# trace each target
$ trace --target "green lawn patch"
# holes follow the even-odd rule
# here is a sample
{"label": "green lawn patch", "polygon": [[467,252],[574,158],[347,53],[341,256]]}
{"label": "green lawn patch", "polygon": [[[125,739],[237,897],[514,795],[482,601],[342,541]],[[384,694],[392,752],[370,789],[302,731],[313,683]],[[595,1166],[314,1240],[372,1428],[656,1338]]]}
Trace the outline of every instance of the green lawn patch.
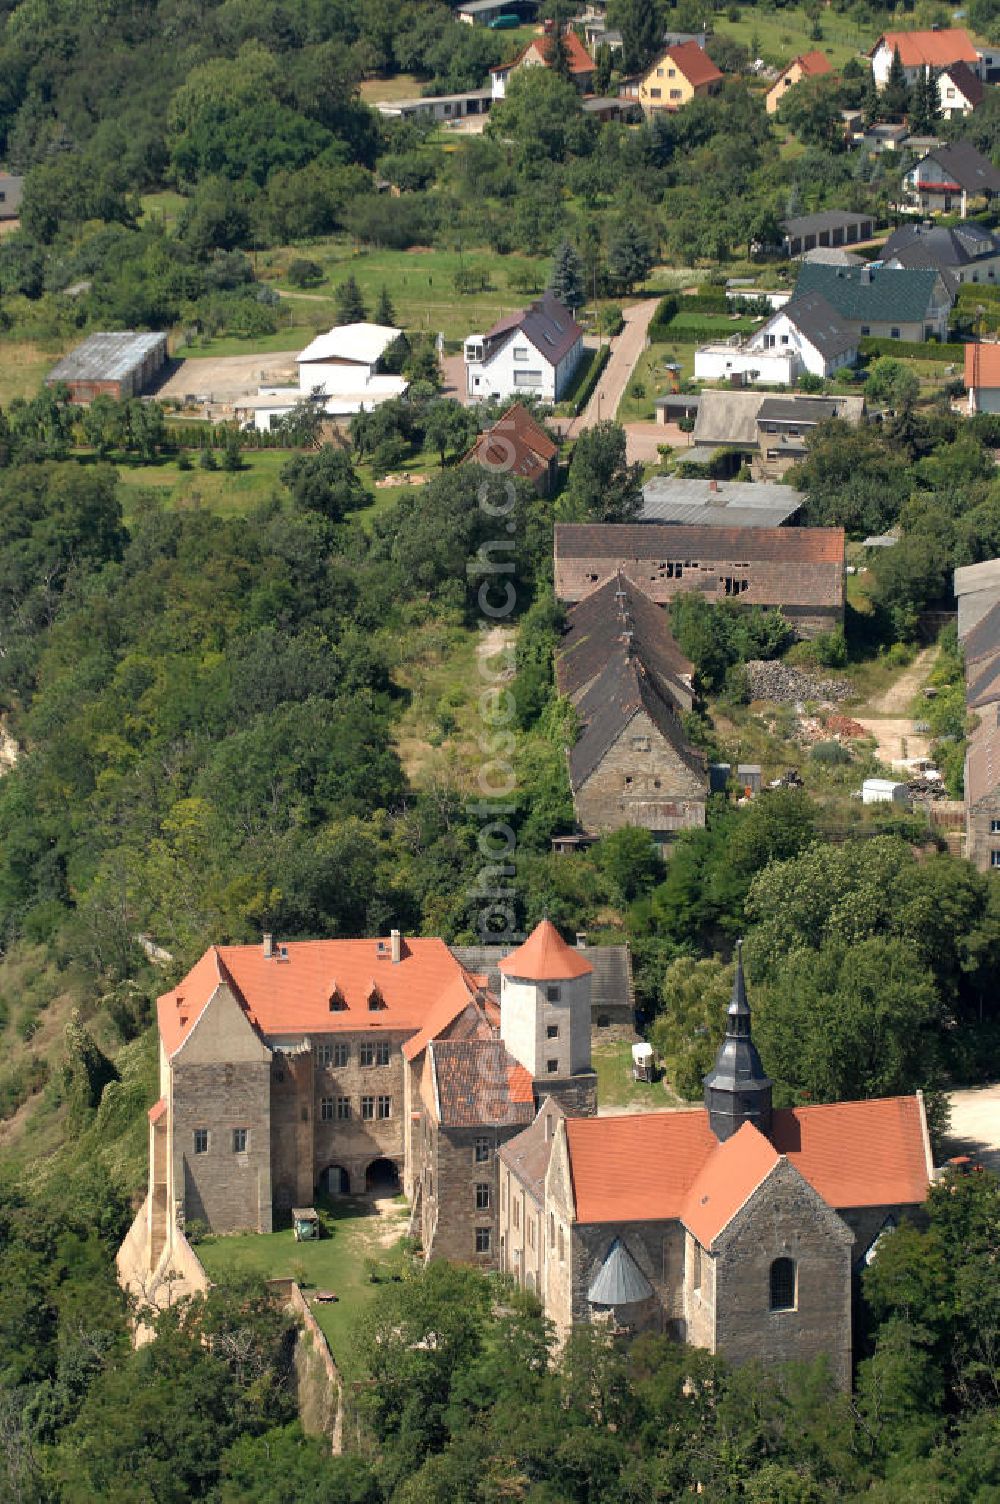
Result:
{"label": "green lawn patch", "polygon": [[654,1111],[682,1104],[682,1100],[673,1092],[662,1078],[651,1082],[636,1082],[633,1076],[631,1045],[627,1040],[598,1044],[592,1050],[592,1063],[598,1079],[598,1112],[606,1110],[609,1106],[620,1107],[628,1106]]}
{"label": "green lawn patch", "polygon": [[[693,378],[695,343],[679,339],[651,344],[638,361],[619,406],[617,417],[620,422],[654,421],[655,416],[654,399],[672,390],[672,379],[664,367],[669,364],[680,365],[680,382],[689,381]],[[643,390],[643,396],[632,395],[640,386]]]}
{"label": "green lawn patch", "polygon": [[204,509],[222,515],[242,515],[251,511],[276,491],[282,492],[278,474],[289,457],[289,450],[251,450],[243,452],[243,468],[236,473],[202,470],[194,457],[192,470],[181,470],[175,459],[161,459],[148,464],[136,463],[119,465],[119,489],[126,520],[133,514],[137,492],[152,491],[173,509]]}
{"label": "green lawn patch", "polygon": [[822,37],[818,39],[812,35],[813,23],[802,8],[788,7],[770,14],[755,6],[744,11],[738,20],[720,20],[715,27],[717,34],[728,36],[752,50],[752,43],[756,38],[757,52],[767,61],[783,66],[795,56],[813,50],[821,50],[838,69],[851,57],[855,57],[873,45],[878,33],[876,21],[861,25],[856,20],[839,16],[829,9],[823,10],[820,21]]}
{"label": "green lawn patch", "polygon": [[199,336],[194,343],[181,345],[173,353],[177,359],[187,359],[249,355],[268,352],[301,351],[318,330],[330,327],[334,320],[327,307],[318,318],[313,303],[298,303],[288,300],[282,303],[281,313],[287,318],[287,322],[273,334],[242,337],[233,335],[213,337]]}
{"label": "green lawn patch", "polygon": [[140,224],[159,223],[166,229],[172,229],[187,201],[183,195],[173,190],[163,190],[159,192],[142,195],[140,201],[141,207]]}
{"label": "green lawn patch", "polygon": [[263,1278],[295,1278],[307,1296],[318,1290],[333,1292],[338,1298],[332,1303],[312,1303],[312,1309],[341,1371],[349,1378],[357,1375],[355,1335],[357,1324],[379,1287],[370,1277],[371,1262],[385,1263],[387,1270],[402,1266],[398,1241],[406,1232],[408,1210],[403,1202],[395,1203],[392,1216],[379,1216],[367,1199],[344,1197],[323,1203],[324,1228],[330,1235],[315,1241],[297,1243],[290,1228],[266,1235],[209,1236],[198,1243],[196,1251],[211,1279],[219,1281],[234,1275],[257,1275]]}

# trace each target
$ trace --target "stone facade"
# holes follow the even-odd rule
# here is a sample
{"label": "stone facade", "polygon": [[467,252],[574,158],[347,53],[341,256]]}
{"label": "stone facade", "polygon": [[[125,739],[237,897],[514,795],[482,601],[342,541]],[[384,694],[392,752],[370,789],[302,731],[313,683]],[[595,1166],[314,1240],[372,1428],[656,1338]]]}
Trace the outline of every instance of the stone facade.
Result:
{"label": "stone facade", "polygon": [[578,824],[585,830],[599,835],[627,824],[649,829],[655,837],[667,838],[672,832],[704,826],[707,791],[704,779],[697,776],[645,712],[640,712],[627,725],[590,776],[573,793]]}

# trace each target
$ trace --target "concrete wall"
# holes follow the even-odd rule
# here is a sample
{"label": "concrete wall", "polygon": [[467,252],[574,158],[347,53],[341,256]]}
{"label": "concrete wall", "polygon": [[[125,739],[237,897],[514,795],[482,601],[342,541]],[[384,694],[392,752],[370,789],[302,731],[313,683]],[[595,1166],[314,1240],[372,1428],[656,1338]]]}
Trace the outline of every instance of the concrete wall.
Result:
{"label": "concrete wall", "polygon": [[574,793],[574,804],[579,824],[585,831],[598,834],[630,824],[661,833],[704,826],[708,778],[700,779],[690,770],[644,710],[630,721],[591,775]]}
{"label": "concrete wall", "polygon": [[696,349],[694,372],[695,380],[706,381],[730,380],[735,376],[742,377],[747,386],[767,386],[792,385],[800,371],[801,365],[794,352],[777,349],[767,352],[752,350],[747,347],[712,344]]}

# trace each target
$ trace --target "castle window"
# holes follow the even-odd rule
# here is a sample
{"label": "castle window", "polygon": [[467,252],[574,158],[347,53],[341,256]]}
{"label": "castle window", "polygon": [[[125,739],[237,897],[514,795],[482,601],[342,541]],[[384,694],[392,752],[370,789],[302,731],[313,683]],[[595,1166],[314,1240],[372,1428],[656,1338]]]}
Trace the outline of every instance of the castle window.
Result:
{"label": "castle window", "polygon": [[331,992],[329,999],[329,1012],[347,1011],[347,1003],[339,989],[335,986]]}
{"label": "castle window", "polygon": [[560,1226],[558,1230],[558,1256],[561,1263],[565,1258],[565,1240],[563,1228]]}
{"label": "castle window", "polygon": [[549,1216],[549,1245],[550,1249],[554,1249],[556,1240],[555,1233],[555,1227],[554,1216],[550,1211]]}
{"label": "castle window", "polygon": [[321,1099],[321,1121],[332,1121],[334,1117],[334,1102],[332,1097],[325,1097]]}
{"label": "castle window", "polygon": [[350,1047],[348,1043],[344,1042],[336,1042],[333,1047],[333,1060],[332,1062],[335,1067],[343,1067],[347,1065],[350,1057]]}
{"label": "castle window", "polygon": [[535,1226],[533,1217],[527,1220],[527,1236],[528,1246],[533,1250],[535,1246]]}
{"label": "castle window", "polygon": [[692,1274],[692,1286],[695,1291],[700,1291],[702,1282],[702,1269],[701,1246],[696,1240],[693,1245]]}
{"label": "castle window", "polygon": [[491,1156],[491,1140],[487,1137],[476,1137],[474,1148],[474,1163],[484,1163],[488,1162]]}
{"label": "castle window", "polygon": [[990,864],[991,868],[1000,868],[1000,850],[992,849],[990,853]]}
{"label": "castle window", "polygon": [[546,1033],[548,1039],[558,1039],[559,1035],[559,1029],[558,1025],[550,1025],[547,1026]]}
{"label": "castle window", "polygon": [[515,1199],[512,1203],[512,1223],[514,1228],[518,1229],[520,1225],[520,1205],[519,1200]]}
{"label": "castle window", "polygon": [[376,1115],[378,1119],[385,1120],[390,1119],[392,1114],[392,1098],[388,1095],[379,1095],[376,1099]]}
{"label": "castle window", "polygon": [[208,1152],[209,1142],[209,1134],[207,1129],[194,1129],[194,1150],[195,1154],[203,1154]]}
{"label": "castle window", "polygon": [[475,1247],[476,1253],[482,1254],[491,1252],[492,1236],[492,1232],[490,1227],[480,1227],[475,1229]]}
{"label": "castle window", "polygon": [[370,1121],[374,1119],[375,1113],[375,1100],[374,1096],[364,1094],[361,1098],[361,1111],[362,1119],[366,1121]]}
{"label": "castle window", "polygon": [[546,999],[550,1002],[560,1002],[561,992],[559,985],[548,985],[546,989]]}
{"label": "castle window", "polygon": [[990,829],[991,833],[1000,833],[1000,819],[993,818],[990,823]]}
{"label": "castle window", "polygon": [[234,1153],[246,1153],[248,1146],[248,1140],[249,1134],[247,1128],[234,1128],[232,1137]]}
{"label": "castle window", "polygon": [[351,1116],[351,1102],[349,1097],[340,1096],[336,1100],[336,1118],[341,1121],[349,1120]]}
{"label": "castle window", "polygon": [[386,1003],[378,987],[373,985],[368,997],[367,1005],[369,1011],[383,1011],[386,1007]]}
{"label": "castle window", "polygon": [[390,1059],[390,1046],[387,1040],[360,1045],[359,1058],[361,1067],[388,1066]]}
{"label": "castle window", "polygon": [[554,1074],[558,1072],[559,1063],[557,1059],[549,1059],[547,1062],[547,1073]]}
{"label": "castle window", "polygon": [[478,1183],[475,1188],[475,1201],[476,1209],[480,1211],[489,1210],[491,1205],[491,1189],[489,1183]]}
{"label": "castle window", "polygon": [[796,1306],[796,1266],[793,1259],[786,1257],[779,1257],[772,1262],[770,1270],[770,1310],[793,1310]]}
{"label": "castle window", "polygon": [[320,1044],[315,1047],[315,1060],[317,1066],[326,1066],[332,1063],[333,1057],[333,1046],[330,1044]]}

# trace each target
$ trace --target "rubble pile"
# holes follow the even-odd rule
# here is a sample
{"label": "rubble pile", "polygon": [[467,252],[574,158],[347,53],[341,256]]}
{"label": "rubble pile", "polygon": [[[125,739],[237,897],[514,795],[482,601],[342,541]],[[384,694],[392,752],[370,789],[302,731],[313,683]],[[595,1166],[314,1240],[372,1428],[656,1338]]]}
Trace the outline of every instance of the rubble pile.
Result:
{"label": "rubble pile", "polygon": [[825,718],[825,727],[828,733],[840,740],[850,740],[869,737],[871,733],[867,728],[857,721],[841,713],[830,713]]}
{"label": "rubble pile", "polygon": [[775,660],[751,660],[744,665],[751,699],[793,704],[805,701],[840,702],[851,696],[853,689],[849,681],[838,679],[823,679]]}

